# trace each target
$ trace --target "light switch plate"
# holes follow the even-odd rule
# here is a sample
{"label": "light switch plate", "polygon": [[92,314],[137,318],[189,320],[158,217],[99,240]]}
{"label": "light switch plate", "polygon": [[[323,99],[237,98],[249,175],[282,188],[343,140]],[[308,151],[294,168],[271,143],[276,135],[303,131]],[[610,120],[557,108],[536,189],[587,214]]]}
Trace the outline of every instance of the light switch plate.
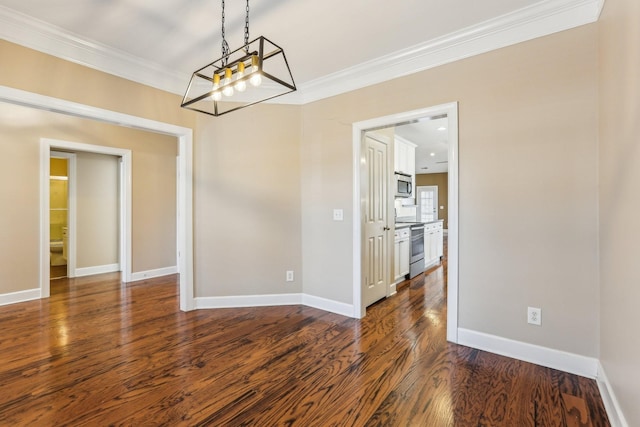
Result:
{"label": "light switch plate", "polygon": [[334,209],[333,212],[333,220],[336,221],[343,221],[344,217],[343,209]]}

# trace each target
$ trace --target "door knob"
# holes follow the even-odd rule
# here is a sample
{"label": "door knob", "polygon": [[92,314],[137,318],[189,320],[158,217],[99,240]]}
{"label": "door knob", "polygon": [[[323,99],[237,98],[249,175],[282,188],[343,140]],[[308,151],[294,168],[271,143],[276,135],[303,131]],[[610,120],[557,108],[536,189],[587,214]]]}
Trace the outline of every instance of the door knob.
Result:
{"label": "door knob", "polygon": [[391,229],[390,228],[386,226],[384,228],[383,226],[383,231],[387,231]]}

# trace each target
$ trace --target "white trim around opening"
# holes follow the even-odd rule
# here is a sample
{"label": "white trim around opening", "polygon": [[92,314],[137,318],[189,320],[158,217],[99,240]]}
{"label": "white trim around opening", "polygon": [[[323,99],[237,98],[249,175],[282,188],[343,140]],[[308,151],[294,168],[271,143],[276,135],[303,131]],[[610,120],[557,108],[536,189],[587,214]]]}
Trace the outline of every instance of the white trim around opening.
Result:
{"label": "white trim around opening", "polygon": [[[41,138],[40,157],[41,165],[40,169],[41,179],[40,203],[41,209],[40,215],[41,221],[41,282],[40,286],[42,297],[48,297],[50,293],[50,281],[48,260],[49,256],[49,224],[50,220],[49,203],[49,159],[53,154],[53,150],[67,150],[73,152],[85,152],[115,156],[121,159],[120,173],[121,177],[119,196],[120,202],[119,228],[120,232],[119,239],[120,244],[119,255],[119,264],[93,268],[75,269],[76,227],[75,190],[70,190],[70,210],[69,227],[69,247],[74,249],[70,252],[69,259],[71,263],[68,268],[70,277],[78,277],[86,275],[119,270],[123,272],[123,281],[132,282],[131,261],[131,240],[132,236],[131,223],[131,187],[132,181],[131,150],[89,144],[45,138]],[[75,185],[75,181],[71,175],[75,175],[75,170],[70,176],[69,183]]]}
{"label": "white trim around opening", "polygon": [[[180,307],[182,311],[195,310],[193,278],[193,205],[192,174],[193,133],[191,129],[170,124],[59,99],[0,85],[0,102],[4,102],[100,121],[117,125],[176,137],[178,141],[178,152],[179,180],[177,184],[178,210],[178,247],[179,255],[178,272],[180,276]],[[41,261],[40,283],[43,283],[43,276],[48,276],[48,259]],[[48,296],[48,285],[46,291],[42,288],[40,297],[44,298]],[[46,243],[46,253],[48,258],[49,244],[48,239]],[[49,154],[47,150],[46,170],[49,170],[48,164]],[[40,254],[41,259],[45,248],[40,247]],[[41,225],[48,229],[48,224],[43,225],[41,217]],[[47,264],[46,269],[42,267],[45,260]],[[41,164],[41,170],[46,166]]]}
{"label": "white trim around opening", "polygon": [[362,257],[361,238],[362,228],[361,195],[361,146],[362,136],[365,131],[385,127],[429,117],[446,115],[449,121],[448,131],[449,145],[448,159],[449,169],[449,183],[448,258],[448,265],[447,324],[447,341],[458,343],[458,106],[457,101],[427,108],[405,112],[353,123],[352,132],[353,156],[353,251],[353,303],[354,317],[361,318],[366,314],[366,308],[363,304],[362,291]]}

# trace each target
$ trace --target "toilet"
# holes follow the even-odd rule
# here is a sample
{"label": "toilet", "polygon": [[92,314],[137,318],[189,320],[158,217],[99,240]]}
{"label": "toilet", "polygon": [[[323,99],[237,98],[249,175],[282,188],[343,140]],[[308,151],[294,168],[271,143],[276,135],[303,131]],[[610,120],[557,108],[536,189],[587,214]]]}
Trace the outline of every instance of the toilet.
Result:
{"label": "toilet", "polygon": [[61,240],[54,240],[50,241],[50,252],[53,254],[62,254],[63,252],[63,241]]}
{"label": "toilet", "polygon": [[50,242],[50,266],[60,266],[66,264],[66,260],[63,254],[63,240],[54,240]]}
{"label": "toilet", "polygon": [[67,227],[63,227],[63,240],[50,240],[50,266],[59,266],[67,264]]}

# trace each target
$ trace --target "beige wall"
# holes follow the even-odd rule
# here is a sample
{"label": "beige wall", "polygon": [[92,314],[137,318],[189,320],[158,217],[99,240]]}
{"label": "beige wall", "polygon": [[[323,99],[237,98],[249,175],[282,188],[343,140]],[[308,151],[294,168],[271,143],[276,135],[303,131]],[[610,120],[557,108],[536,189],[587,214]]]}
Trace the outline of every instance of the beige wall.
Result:
{"label": "beige wall", "polygon": [[12,159],[0,171],[0,207],[0,222],[9,225],[0,229],[0,294],[38,288],[39,254],[39,151],[40,137],[128,149],[132,149],[132,231],[132,272],[172,266],[176,265],[176,233],[175,169],[177,144],[175,138],[28,108],[9,104],[0,103],[0,154],[6,159]]}
{"label": "beige wall", "polygon": [[607,0],[599,23],[600,37],[600,162],[599,166],[600,258],[600,359],[630,427],[640,425],[640,341],[637,337],[637,306],[640,301],[640,265],[637,258],[640,253],[640,28],[640,3],[636,0]]}
{"label": "beige wall", "polygon": [[[50,218],[49,222],[50,226],[50,240],[63,241],[64,227],[68,226],[68,180],[50,179],[49,188],[49,212]],[[61,177],[68,177],[67,166],[67,159],[57,158],[50,158],[50,176]]]}
{"label": "beige wall", "polygon": [[[448,173],[434,173],[430,174],[416,174],[416,187],[421,186],[438,186],[438,205],[437,209],[438,215],[438,219],[444,220],[443,225],[444,229],[448,229]],[[441,205],[444,209],[439,209]]]}
{"label": "beige wall", "polygon": [[114,156],[78,152],[76,156],[76,234],[77,251],[76,268],[83,268],[117,264],[119,259],[119,187],[118,158]]}
{"label": "beige wall", "polygon": [[[214,296],[300,292],[302,284],[300,205],[300,107],[259,105],[216,119],[179,108],[181,97],[71,63],[0,40],[0,58],[12,58],[0,67],[0,85],[8,86],[194,129],[194,247],[196,296]],[[175,213],[175,201],[166,196],[175,194],[175,182],[167,183],[175,178],[175,140],[171,139],[172,163],[135,165],[153,157],[165,148],[141,145],[133,155],[134,171],[133,217],[143,219],[143,223],[133,227],[133,272],[168,266],[165,259],[175,260],[175,246],[164,244],[162,238],[175,238],[175,221],[154,221],[153,211]],[[3,242],[28,241],[5,260],[13,263],[9,272],[0,268],[2,282],[12,289],[0,289],[0,293],[37,287],[37,247],[38,229],[37,193],[3,186],[0,195],[20,206],[4,210],[7,218],[21,218],[24,222],[22,228],[2,230]],[[37,189],[37,146],[26,144],[16,155],[16,161],[28,164],[21,187]],[[144,179],[154,186],[150,191],[136,192],[135,182]],[[64,126],[51,125],[45,128],[50,138],[64,131]],[[88,128],[72,140],[86,142],[94,135]],[[160,257],[161,263],[135,257],[136,253]],[[285,282],[285,270],[295,270],[295,282]],[[6,140],[5,152],[16,151],[12,141]],[[145,227],[163,232],[149,235]],[[11,177],[12,168],[1,173]],[[20,276],[27,268],[32,274]],[[163,172],[158,180],[154,172]],[[129,137],[119,141],[133,142]],[[44,69],[48,78],[42,79]],[[196,117],[200,121],[196,130]],[[0,140],[1,150],[5,141]]]}
{"label": "beige wall", "polygon": [[[459,327],[589,356],[597,356],[598,299],[597,268],[597,176],[597,28],[593,24],[492,52],[385,83],[303,106],[302,179],[304,288],[306,293],[352,303],[352,122],[451,102],[459,101],[460,233],[459,272],[460,308]],[[526,306],[542,307],[543,327],[534,327],[526,324]],[[345,222],[333,222],[330,215],[333,207],[345,208]]]}
{"label": "beige wall", "polygon": [[55,176],[68,176],[68,167],[67,163],[68,163],[67,159],[63,158],[50,158],[50,175]]}
{"label": "beige wall", "polygon": [[6,86],[119,112],[191,128],[195,126],[195,112],[180,108],[181,97],[92,69],[26,48],[0,39],[0,56],[2,63],[0,70],[0,85]]}
{"label": "beige wall", "polygon": [[[202,114],[198,118],[198,133],[194,156],[196,198],[195,203],[195,235],[196,295],[204,297],[302,292],[300,173],[299,141],[300,137],[300,106],[257,105],[216,119]],[[295,270],[295,282],[285,282],[285,270]]]}

